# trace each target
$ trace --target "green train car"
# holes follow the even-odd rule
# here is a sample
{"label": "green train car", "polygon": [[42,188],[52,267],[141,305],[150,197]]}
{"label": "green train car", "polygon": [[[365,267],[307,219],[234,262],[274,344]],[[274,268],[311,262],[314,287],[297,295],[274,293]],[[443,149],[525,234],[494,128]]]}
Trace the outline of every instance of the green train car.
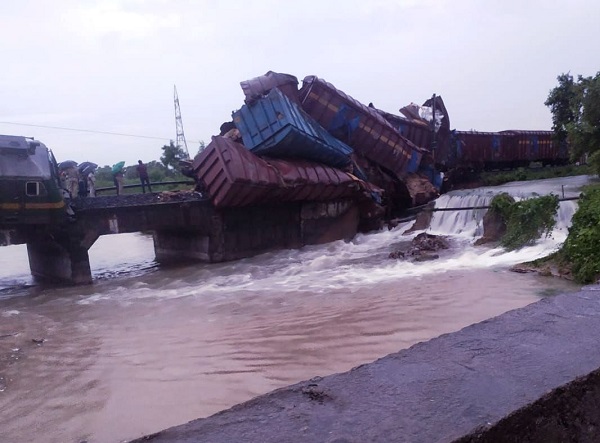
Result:
{"label": "green train car", "polygon": [[27,225],[43,225],[63,223],[67,220],[67,207],[60,184],[57,163],[52,153],[44,144],[39,141],[20,136],[0,135],[0,228]]}

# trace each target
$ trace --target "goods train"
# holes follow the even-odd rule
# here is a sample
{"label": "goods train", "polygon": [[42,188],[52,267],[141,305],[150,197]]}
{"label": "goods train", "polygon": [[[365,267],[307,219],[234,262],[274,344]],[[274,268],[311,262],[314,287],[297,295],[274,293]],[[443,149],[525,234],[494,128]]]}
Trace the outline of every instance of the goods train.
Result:
{"label": "goods train", "polygon": [[[430,151],[435,169],[446,172],[453,169],[469,169],[477,171],[499,169],[508,169],[528,166],[533,162],[549,165],[563,165],[569,162],[569,150],[566,142],[560,143],[556,140],[554,132],[548,131],[509,130],[497,132],[486,132],[450,130],[448,115],[441,97],[435,96],[420,106],[412,104],[401,109],[400,116],[377,110],[395,129],[414,144]],[[441,117],[434,133],[431,123],[422,117],[422,110],[432,110],[437,117]]]}
{"label": "goods train", "polygon": [[44,225],[64,222],[67,218],[67,209],[60,183],[56,161],[52,153],[44,144],[39,141],[19,136],[0,135],[0,228],[7,228],[13,225]]}
{"label": "goods train", "polygon": [[568,146],[566,142],[560,143],[556,140],[553,131],[536,131],[508,130],[497,132],[452,131],[446,143],[438,145],[435,155],[436,165],[443,170],[459,168],[467,168],[477,171],[499,169],[510,169],[529,166],[533,161],[544,165],[563,165],[569,162]]}

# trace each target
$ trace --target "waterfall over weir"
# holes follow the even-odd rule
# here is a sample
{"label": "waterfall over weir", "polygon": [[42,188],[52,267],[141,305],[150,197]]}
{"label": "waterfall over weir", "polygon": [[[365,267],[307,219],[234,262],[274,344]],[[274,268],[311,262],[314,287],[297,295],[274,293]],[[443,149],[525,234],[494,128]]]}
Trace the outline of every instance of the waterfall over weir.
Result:
{"label": "waterfall over weir", "polygon": [[474,241],[483,235],[483,218],[488,209],[459,209],[488,206],[495,195],[505,192],[514,197],[517,201],[544,195],[554,194],[560,197],[573,197],[579,194],[581,186],[589,182],[589,176],[579,176],[560,179],[541,180],[530,182],[514,182],[502,186],[453,191],[439,197],[435,202],[435,208],[457,208],[457,211],[435,211],[427,233],[446,236],[452,239],[463,250],[458,255],[449,260],[450,267],[462,265],[474,267],[504,266],[533,260],[546,256],[558,249],[567,237],[572,217],[577,208],[577,201],[561,201],[557,213],[555,227],[550,235],[539,239],[535,245],[525,247],[515,251],[507,251],[502,248],[478,247],[473,246]]}
{"label": "waterfall over weir", "polygon": [[[460,209],[464,208],[483,207],[489,206],[494,196],[504,191],[494,192],[488,191],[484,193],[479,192],[459,191],[443,195],[435,201],[435,208],[457,208],[457,211],[442,211],[434,212],[431,222],[429,232],[443,235],[455,235],[470,238],[477,238],[483,236],[483,218],[488,209]],[[577,208],[577,201],[561,201],[556,216],[556,226],[551,236],[557,236],[557,241],[562,242],[566,238],[572,217]],[[517,201],[529,198],[533,198],[541,194],[532,193],[528,195],[512,195]]]}

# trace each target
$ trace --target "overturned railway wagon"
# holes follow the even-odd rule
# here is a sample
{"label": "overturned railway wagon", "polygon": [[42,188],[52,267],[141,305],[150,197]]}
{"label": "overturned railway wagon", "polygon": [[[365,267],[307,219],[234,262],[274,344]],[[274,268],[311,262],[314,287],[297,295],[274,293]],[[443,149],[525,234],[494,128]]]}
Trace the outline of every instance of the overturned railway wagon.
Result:
{"label": "overturned railway wagon", "polygon": [[192,167],[197,181],[216,207],[236,207],[295,201],[323,201],[347,198],[372,200],[376,201],[381,190],[341,170],[316,163],[303,160],[290,161],[265,157],[258,157],[242,145],[228,138],[216,136],[206,148],[194,160]]}
{"label": "overturned railway wagon", "polygon": [[20,136],[0,135],[0,226],[7,227],[14,225],[42,225],[60,223],[66,220],[66,207],[59,184],[57,164],[50,150],[41,142]]}
{"label": "overturned railway wagon", "polygon": [[359,154],[389,171],[400,180],[409,173],[417,171],[425,151],[404,137],[386,120],[374,109],[366,106],[339,90],[329,83],[315,76],[306,76],[303,81],[303,85],[299,92],[300,99],[303,109],[330,133],[350,146]]}
{"label": "overturned railway wagon", "polygon": [[448,150],[450,134],[450,122],[447,110],[441,96],[433,95],[433,97],[425,101],[421,107],[413,103],[400,109],[400,116],[377,109],[380,114],[402,135],[416,145],[428,152],[421,162],[421,167],[425,166],[428,171],[434,171],[447,170],[448,166]]}
{"label": "overturned railway wagon", "polygon": [[332,167],[345,168],[350,165],[352,149],[348,146],[330,134],[280,91],[276,87],[262,98],[255,101],[249,105],[245,105],[238,111],[233,114],[233,122],[241,134],[245,146],[256,154],[280,158],[304,159],[318,162]]}
{"label": "overturned railway wagon", "polygon": [[377,112],[383,117],[403,136],[419,147],[428,148],[432,145],[432,132],[430,124],[420,119],[404,117],[402,116],[393,114],[377,109]]}
{"label": "overturned railway wagon", "polygon": [[298,81],[296,77],[292,75],[268,71],[266,74],[252,79],[240,82],[240,84],[245,96],[245,103],[250,104],[266,95],[273,89],[277,88],[292,101],[299,104],[298,91]]}

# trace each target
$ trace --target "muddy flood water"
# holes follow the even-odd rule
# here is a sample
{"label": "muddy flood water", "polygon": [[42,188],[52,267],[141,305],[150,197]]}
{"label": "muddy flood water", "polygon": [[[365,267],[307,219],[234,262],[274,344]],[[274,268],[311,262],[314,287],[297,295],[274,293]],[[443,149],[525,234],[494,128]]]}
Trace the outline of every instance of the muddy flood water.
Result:
{"label": "muddy flood water", "polygon": [[[471,246],[481,227],[480,214],[448,213],[435,217],[430,231],[447,235],[452,247],[435,261],[416,264],[387,257],[412,238],[403,234],[409,225],[357,237],[353,241],[306,247],[300,250],[274,252],[230,263],[159,268],[154,264],[152,238],[138,233],[101,237],[89,252],[96,283],[83,287],[44,287],[31,285],[25,246],[0,247],[0,442],[122,442],[216,412],[276,388],[319,375],[345,371],[398,350],[553,295],[578,289],[577,285],[555,278],[509,272],[511,265],[545,255],[562,242],[576,203],[566,202],[562,205],[557,228],[552,236],[531,247],[508,253],[499,248]],[[472,204],[473,195],[487,196],[487,189],[478,193],[444,195],[438,204]],[[553,181],[549,187],[578,186],[578,181]]]}

